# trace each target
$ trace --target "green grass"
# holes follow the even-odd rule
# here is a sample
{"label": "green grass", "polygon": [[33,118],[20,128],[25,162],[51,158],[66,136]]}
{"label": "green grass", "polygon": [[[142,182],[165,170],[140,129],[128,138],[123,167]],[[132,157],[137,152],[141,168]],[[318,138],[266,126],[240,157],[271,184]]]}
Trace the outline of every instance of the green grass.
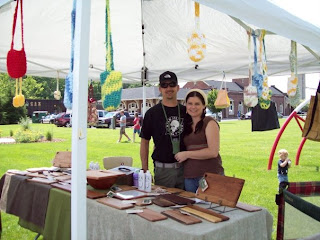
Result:
{"label": "green grass", "polygon": [[[274,227],[273,238],[275,238],[277,215],[277,206],[275,203],[275,196],[278,190],[277,169],[277,162],[278,158],[276,153],[273,161],[272,170],[268,171],[267,168],[269,156],[273,143],[279,130],[275,130],[262,132],[251,132],[251,123],[248,119],[244,121],[224,121],[220,123],[220,152],[225,170],[226,175],[245,179],[245,184],[240,197],[240,201],[247,203],[264,207],[272,214]],[[0,172],[1,176],[9,169],[18,169],[23,170],[27,168],[34,167],[51,166],[54,156],[57,151],[62,151],[71,150],[71,140],[72,128],[59,128],[50,124],[31,124],[32,129],[42,131],[43,135],[48,131],[53,132],[53,139],[65,139],[61,142],[45,143],[0,144]],[[292,167],[289,170],[289,181],[319,181],[320,177],[319,171],[320,161],[320,142],[306,141],[300,157],[300,164],[295,167],[295,156],[301,140],[301,131],[295,121],[293,120],[288,126],[279,143],[277,149],[286,148],[293,163]],[[119,130],[105,129],[87,129],[87,167],[90,161],[98,162],[103,167],[102,159],[106,156],[133,156],[133,167],[141,167],[139,152],[139,146],[140,139],[136,137],[136,143],[125,142],[126,138],[123,138],[123,143],[116,144],[119,134]],[[18,218],[8,214],[2,213],[2,217],[3,231],[2,235],[3,239],[33,239],[36,234],[22,228],[17,224]],[[19,128],[19,125],[0,125],[1,135],[5,137],[10,135],[10,130],[15,130]],[[127,132],[131,138],[133,132],[132,128],[128,128]],[[151,161],[149,161],[149,166],[153,172]],[[285,119],[280,119],[281,126]],[[150,154],[152,147],[150,146]]]}

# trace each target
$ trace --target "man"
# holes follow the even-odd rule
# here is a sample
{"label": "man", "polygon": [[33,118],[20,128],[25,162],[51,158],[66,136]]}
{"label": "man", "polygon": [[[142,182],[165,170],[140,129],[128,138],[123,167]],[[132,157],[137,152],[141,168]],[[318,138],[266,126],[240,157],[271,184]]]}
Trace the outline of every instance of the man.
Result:
{"label": "man", "polygon": [[168,187],[184,188],[183,167],[174,159],[174,154],[184,149],[183,144],[183,138],[182,134],[183,130],[183,122],[186,112],[186,108],[177,102],[177,95],[179,88],[177,76],[173,72],[167,71],[160,75],[159,80],[159,90],[162,95],[162,101],[148,110],[145,114],[140,136],[141,137],[140,154],[142,164],[142,168],[144,171],[148,170],[149,142],[152,136],[154,144],[154,150],[152,154],[152,157],[154,165],[154,172],[155,184]]}
{"label": "man", "polygon": [[118,123],[119,121],[120,129],[120,136],[118,142],[118,143],[121,142],[122,135],[125,135],[128,139],[128,141],[132,141],[131,140],[128,135],[127,135],[125,131],[126,127],[126,115],[125,117],[124,112],[122,109],[120,112],[120,120],[117,120]]}

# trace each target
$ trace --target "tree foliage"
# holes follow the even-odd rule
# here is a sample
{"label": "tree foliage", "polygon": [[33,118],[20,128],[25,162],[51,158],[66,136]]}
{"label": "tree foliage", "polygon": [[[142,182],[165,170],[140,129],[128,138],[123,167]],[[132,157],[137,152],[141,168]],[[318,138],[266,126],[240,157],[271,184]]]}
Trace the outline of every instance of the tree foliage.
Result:
{"label": "tree foliage", "polygon": [[218,91],[217,89],[213,89],[209,92],[208,92],[207,98],[208,96],[208,108],[212,113],[216,113],[221,111],[223,109],[219,109],[215,108],[214,103],[217,97]]}
{"label": "tree foliage", "polygon": [[19,119],[26,116],[26,110],[25,106],[17,108],[13,107],[12,100],[15,95],[15,81],[12,79],[6,74],[0,74],[0,124],[9,124],[18,123]]}

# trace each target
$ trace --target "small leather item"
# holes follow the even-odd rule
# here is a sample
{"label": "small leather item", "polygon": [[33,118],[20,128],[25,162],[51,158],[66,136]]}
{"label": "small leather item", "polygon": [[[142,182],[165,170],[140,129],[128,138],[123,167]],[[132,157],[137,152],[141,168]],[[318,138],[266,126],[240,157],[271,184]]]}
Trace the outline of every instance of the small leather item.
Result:
{"label": "small leather item", "polygon": [[[7,70],[10,77],[15,78],[19,78],[24,76],[27,70],[26,55],[24,48],[24,44],[23,23],[23,9],[22,0],[18,0],[15,2],[17,2],[14,15],[13,23],[12,36],[11,49],[8,51],[7,56]],[[21,50],[15,50],[14,47],[14,38],[16,25],[19,3],[19,1],[21,5],[20,8],[21,28],[22,46]]]}

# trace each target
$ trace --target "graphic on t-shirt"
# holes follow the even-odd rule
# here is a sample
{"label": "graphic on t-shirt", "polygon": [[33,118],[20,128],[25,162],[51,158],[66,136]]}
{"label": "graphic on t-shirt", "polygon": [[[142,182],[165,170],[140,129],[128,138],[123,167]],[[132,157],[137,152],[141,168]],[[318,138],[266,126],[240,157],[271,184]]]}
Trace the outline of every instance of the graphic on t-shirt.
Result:
{"label": "graphic on t-shirt", "polygon": [[180,118],[181,124],[179,122],[179,118],[176,116],[171,116],[167,119],[166,126],[166,134],[171,134],[172,137],[176,137],[180,135],[182,133],[183,129],[183,123],[182,125],[183,119],[181,119]]}

